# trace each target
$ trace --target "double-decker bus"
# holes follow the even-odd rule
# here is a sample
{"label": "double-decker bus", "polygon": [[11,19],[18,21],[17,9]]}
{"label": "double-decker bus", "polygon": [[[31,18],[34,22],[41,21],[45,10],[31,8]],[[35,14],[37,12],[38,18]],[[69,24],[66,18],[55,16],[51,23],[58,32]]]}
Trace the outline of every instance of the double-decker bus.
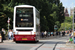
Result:
{"label": "double-decker bus", "polygon": [[14,18],[13,25],[14,35],[14,39],[13,39],[16,43],[20,41],[35,41],[35,42],[39,40],[38,37],[40,34],[40,17],[39,12],[34,6],[28,5],[18,5],[20,6],[15,6],[14,9]]}

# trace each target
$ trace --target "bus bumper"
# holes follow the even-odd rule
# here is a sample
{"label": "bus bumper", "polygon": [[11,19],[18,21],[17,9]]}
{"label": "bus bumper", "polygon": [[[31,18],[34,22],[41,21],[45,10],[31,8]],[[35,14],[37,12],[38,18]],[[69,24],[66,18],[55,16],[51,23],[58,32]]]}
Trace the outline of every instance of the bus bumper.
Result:
{"label": "bus bumper", "polygon": [[36,41],[37,40],[36,35],[15,35],[13,40],[16,41]]}

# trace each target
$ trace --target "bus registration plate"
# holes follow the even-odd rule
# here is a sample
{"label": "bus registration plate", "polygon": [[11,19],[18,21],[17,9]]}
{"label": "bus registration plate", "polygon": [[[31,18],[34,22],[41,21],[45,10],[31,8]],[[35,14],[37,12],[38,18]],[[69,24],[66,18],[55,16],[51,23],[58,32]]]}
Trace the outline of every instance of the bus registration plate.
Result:
{"label": "bus registration plate", "polygon": [[22,40],[27,40],[27,38],[22,38]]}

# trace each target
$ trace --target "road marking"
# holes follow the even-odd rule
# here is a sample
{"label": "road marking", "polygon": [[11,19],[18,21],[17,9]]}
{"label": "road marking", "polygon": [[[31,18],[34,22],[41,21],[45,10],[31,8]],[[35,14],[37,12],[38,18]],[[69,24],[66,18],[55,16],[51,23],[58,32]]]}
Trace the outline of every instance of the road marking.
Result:
{"label": "road marking", "polygon": [[41,46],[45,44],[45,42],[43,43],[34,50],[36,50],[41,47]]}
{"label": "road marking", "polygon": [[56,47],[59,42],[57,42],[54,47],[53,50],[55,50]]}

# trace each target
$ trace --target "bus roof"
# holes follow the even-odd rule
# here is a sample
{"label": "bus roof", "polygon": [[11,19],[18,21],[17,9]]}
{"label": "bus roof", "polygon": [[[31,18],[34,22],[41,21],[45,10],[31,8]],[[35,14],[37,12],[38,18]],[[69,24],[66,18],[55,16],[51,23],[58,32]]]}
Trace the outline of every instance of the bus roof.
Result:
{"label": "bus roof", "polygon": [[31,5],[17,5],[19,6],[14,6],[17,7],[35,7]]}

